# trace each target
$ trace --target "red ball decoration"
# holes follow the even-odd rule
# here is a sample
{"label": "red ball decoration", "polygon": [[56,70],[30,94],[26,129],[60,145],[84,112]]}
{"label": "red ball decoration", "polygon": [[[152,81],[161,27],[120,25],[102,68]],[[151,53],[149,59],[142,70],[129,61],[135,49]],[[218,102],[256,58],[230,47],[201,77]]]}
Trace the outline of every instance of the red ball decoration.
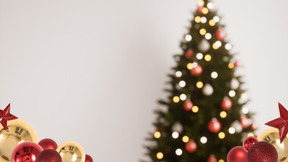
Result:
{"label": "red ball decoration", "polygon": [[37,158],[37,157],[39,154],[43,149],[37,144],[33,142],[23,142],[19,144],[14,148],[14,149],[11,156],[11,161],[14,162],[36,162]]}
{"label": "red ball decoration", "polygon": [[185,52],[185,57],[188,59],[192,59],[193,58],[194,52],[192,49],[190,49]]}
{"label": "red ball decoration", "polygon": [[47,150],[43,150],[42,153],[41,151],[37,158],[37,161],[35,162],[62,162],[62,159],[60,155],[56,150],[50,149],[45,149]]}
{"label": "red ball decoration", "polygon": [[238,60],[234,62],[234,67],[241,67],[241,64]]}
{"label": "red ball decoration", "polygon": [[184,102],[183,105],[184,109],[187,111],[191,111],[193,106],[193,105],[192,101],[188,100]]}
{"label": "red ball decoration", "polygon": [[253,122],[251,125],[251,127],[253,130],[257,130],[258,128],[258,127],[257,123]]}
{"label": "red ball decoration", "polygon": [[90,155],[86,154],[85,158],[85,162],[93,162],[93,159]]}
{"label": "red ball decoration", "polygon": [[258,142],[258,139],[254,137],[250,136],[251,137],[247,137],[243,142],[243,147],[245,151],[248,151],[252,145]]}
{"label": "red ball decoration", "polygon": [[186,143],[185,147],[186,151],[190,153],[194,153],[197,149],[197,143],[195,141],[191,140],[190,141]]}
{"label": "red ball decoration", "polygon": [[247,153],[242,146],[235,146],[237,147],[233,147],[228,153],[227,158],[227,162],[248,162],[247,157]]}
{"label": "red ball decoration", "polygon": [[243,115],[242,117],[241,115],[240,121],[242,128],[246,128],[249,127],[250,124],[249,119],[247,116]]}
{"label": "red ball decoration", "polygon": [[221,103],[221,105],[224,110],[228,110],[231,109],[232,105],[232,102],[230,98],[226,97],[225,96]]}
{"label": "red ball decoration", "polygon": [[220,40],[224,40],[226,36],[226,33],[224,29],[222,28],[220,28],[216,30],[215,33],[216,39]]}
{"label": "red ball decoration", "polygon": [[203,6],[199,6],[197,9],[197,13],[202,14],[202,11],[204,7]]}
{"label": "red ball decoration", "polygon": [[58,146],[56,142],[53,140],[48,138],[44,138],[46,139],[42,139],[38,144],[43,148],[43,150],[47,149],[51,149],[56,150]]}
{"label": "red ball decoration", "polygon": [[217,160],[215,156],[216,155],[210,155],[207,160],[207,162],[217,162]]}
{"label": "red ball decoration", "polygon": [[215,118],[213,118],[208,124],[208,130],[213,133],[218,133],[220,131],[221,127],[221,123]]}
{"label": "red ball decoration", "polygon": [[190,71],[192,75],[197,76],[201,75],[203,71],[202,66],[198,64],[197,66],[192,68],[191,71]]}
{"label": "red ball decoration", "polygon": [[277,162],[278,158],[278,154],[277,151],[272,144],[269,144],[271,143],[260,141],[262,142],[258,142],[251,146],[248,152],[248,162]]}

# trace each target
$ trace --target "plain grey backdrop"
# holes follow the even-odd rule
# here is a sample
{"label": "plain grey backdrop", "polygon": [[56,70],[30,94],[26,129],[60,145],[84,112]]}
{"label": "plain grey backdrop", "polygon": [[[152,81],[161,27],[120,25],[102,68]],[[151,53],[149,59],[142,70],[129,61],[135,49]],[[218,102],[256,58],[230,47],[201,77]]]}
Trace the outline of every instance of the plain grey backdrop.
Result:
{"label": "plain grey backdrop", "polygon": [[[155,101],[168,95],[162,91],[166,86],[164,82],[170,80],[165,76],[171,72],[170,68],[176,64],[172,58],[173,54],[180,52],[179,44],[185,34],[190,21],[193,17],[192,12],[197,8],[198,0],[91,0],[0,0],[0,109],[11,103],[11,112],[35,127],[40,139],[47,137],[54,139],[59,144],[66,141],[75,141],[82,145],[87,153],[93,156],[95,161],[102,162],[134,162],[144,157],[144,139],[149,131],[153,131],[152,122],[155,118],[153,112],[158,106]],[[215,7],[222,17],[221,22],[226,25],[227,39],[233,46],[233,52],[239,54],[235,57],[243,64],[240,72],[244,77],[251,101],[249,105],[251,111],[256,112],[255,119],[260,127],[259,132],[267,128],[264,123],[279,116],[277,102],[280,101],[283,105],[288,107],[287,47],[288,27],[287,9],[288,1],[284,0],[236,0],[214,0]]]}

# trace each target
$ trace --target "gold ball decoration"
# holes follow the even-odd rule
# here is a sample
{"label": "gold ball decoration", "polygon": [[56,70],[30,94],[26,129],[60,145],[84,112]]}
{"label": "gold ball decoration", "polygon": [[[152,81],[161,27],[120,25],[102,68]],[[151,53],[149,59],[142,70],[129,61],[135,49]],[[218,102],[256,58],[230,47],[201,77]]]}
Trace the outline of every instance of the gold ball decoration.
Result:
{"label": "gold ball decoration", "polygon": [[7,162],[11,161],[11,155],[14,149],[19,143],[24,142],[33,142],[38,143],[38,136],[35,130],[31,125],[24,121],[19,119],[15,119],[17,120],[11,120],[7,122],[7,126],[8,128],[6,131],[1,124],[0,126],[0,162]]}
{"label": "gold ball decoration", "polygon": [[84,162],[85,160],[85,152],[81,145],[80,145],[77,143],[70,141],[66,142],[65,142],[58,146],[57,150],[55,151],[59,152],[59,153],[61,157],[63,162]]}
{"label": "gold ball decoration", "polygon": [[280,144],[279,130],[271,127],[265,130],[257,137],[259,141],[264,141],[269,143],[273,145],[277,151],[278,153],[278,161],[281,162],[287,162],[288,160],[288,153],[287,155],[288,149],[288,136],[286,136],[284,140]]}

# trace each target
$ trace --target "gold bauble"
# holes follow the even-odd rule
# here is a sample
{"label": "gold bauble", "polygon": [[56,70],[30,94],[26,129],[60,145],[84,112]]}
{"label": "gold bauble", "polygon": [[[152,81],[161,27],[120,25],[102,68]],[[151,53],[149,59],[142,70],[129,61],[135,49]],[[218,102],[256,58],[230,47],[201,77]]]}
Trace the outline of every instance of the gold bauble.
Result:
{"label": "gold bauble", "polygon": [[273,145],[277,151],[278,155],[278,162],[288,162],[288,136],[286,136],[282,142],[283,143],[280,143],[279,130],[275,128],[269,128],[265,130],[257,137],[259,141],[264,141],[269,143]]}
{"label": "gold bauble", "polygon": [[85,152],[81,145],[80,145],[77,143],[69,141],[70,142],[65,142],[58,146],[57,151],[60,155],[62,159],[63,162],[84,162],[85,160]]}
{"label": "gold bauble", "polygon": [[24,121],[19,119],[15,119],[17,120],[11,120],[7,122],[7,126],[8,128],[6,131],[1,124],[0,126],[0,162],[6,162],[11,161],[11,155],[14,149],[19,143],[24,142],[30,141],[33,142],[38,143],[38,136],[35,130],[31,125]]}

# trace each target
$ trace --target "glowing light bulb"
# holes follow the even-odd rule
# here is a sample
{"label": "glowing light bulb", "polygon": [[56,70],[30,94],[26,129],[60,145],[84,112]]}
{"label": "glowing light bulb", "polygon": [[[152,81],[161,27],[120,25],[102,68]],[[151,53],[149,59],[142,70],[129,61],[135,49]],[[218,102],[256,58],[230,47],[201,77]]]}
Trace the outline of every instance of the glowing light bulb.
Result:
{"label": "glowing light bulb", "polygon": [[236,129],[234,127],[230,127],[228,130],[228,131],[230,134],[234,134],[236,131]]}
{"label": "glowing light bulb", "polygon": [[242,110],[243,115],[244,114],[248,114],[249,113],[249,109],[247,107],[243,107]]}
{"label": "glowing light bulb", "polygon": [[162,152],[158,152],[156,155],[157,159],[163,159],[164,156]]}
{"label": "glowing light bulb", "polygon": [[198,66],[198,63],[197,62],[193,62],[192,65],[193,69],[194,68]]}
{"label": "glowing light bulb", "polygon": [[210,33],[206,33],[205,36],[206,39],[209,40],[213,37],[212,36]]}
{"label": "glowing light bulb", "polygon": [[213,19],[216,23],[220,21],[220,18],[218,16],[214,16]]}
{"label": "glowing light bulb", "polygon": [[224,139],[225,137],[225,133],[224,132],[220,132],[219,131],[218,136],[220,139]]}
{"label": "glowing light bulb", "polygon": [[229,93],[230,98],[231,97],[235,97],[236,93],[234,90],[230,90]]}
{"label": "glowing light bulb", "polygon": [[203,86],[203,82],[199,81],[196,83],[196,87],[198,88],[202,88]]}
{"label": "glowing light bulb", "polygon": [[192,36],[189,34],[185,36],[185,40],[188,42],[192,40]]}
{"label": "glowing light bulb", "polygon": [[209,2],[207,5],[208,8],[211,9],[215,6],[214,5],[212,2]]}
{"label": "glowing light bulb", "polygon": [[194,19],[194,20],[196,23],[200,23],[201,21],[201,17],[200,16],[196,16]]}
{"label": "glowing light bulb", "polygon": [[204,1],[202,0],[198,2],[199,7],[200,6],[203,6],[204,5]]}
{"label": "glowing light bulb", "polygon": [[228,43],[225,45],[225,49],[227,50],[231,50],[232,49],[232,45]]}
{"label": "glowing light bulb", "polygon": [[180,98],[182,101],[186,100],[187,96],[184,94],[182,94],[181,93]]}
{"label": "glowing light bulb", "polygon": [[182,80],[179,82],[179,86],[183,88],[184,87],[186,86],[186,82]]}
{"label": "glowing light bulb", "polygon": [[201,35],[205,35],[206,33],[206,29],[202,28],[201,28],[199,32]]}
{"label": "glowing light bulb", "polygon": [[218,77],[218,73],[214,71],[211,73],[211,77],[214,79],[216,79]]}
{"label": "glowing light bulb", "polygon": [[199,111],[199,107],[197,106],[193,106],[192,108],[192,112],[197,113]]}
{"label": "glowing light bulb", "polygon": [[205,17],[201,17],[200,22],[204,24],[205,23],[207,22],[207,18]]}
{"label": "glowing light bulb", "polygon": [[176,149],[175,153],[177,154],[175,155],[181,156],[183,152],[182,149],[178,148],[179,149]]}
{"label": "glowing light bulb", "polygon": [[186,143],[189,141],[189,137],[187,136],[183,136],[182,139],[183,142]]}
{"label": "glowing light bulb", "polygon": [[228,68],[233,69],[234,68],[234,64],[233,63],[229,63],[228,66]]}
{"label": "glowing light bulb", "polygon": [[215,26],[216,24],[216,22],[212,19],[210,20],[209,21],[209,25],[211,26]]}
{"label": "glowing light bulb", "polygon": [[176,77],[181,77],[182,76],[182,72],[180,71],[176,71],[175,74]]}
{"label": "glowing light bulb", "polygon": [[226,118],[227,116],[227,112],[225,111],[221,111],[220,114],[221,119],[222,118]]}
{"label": "glowing light bulb", "polygon": [[221,47],[222,45],[221,41],[215,41],[217,42],[213,43],[212,48],[216,50],[217,49]]}
{"label": "glowing light bulb", "polygon": [[203,58],[203,54],[202,53],[198,53],[196,56],[197,59],[200,60]]}
{"label": "glowing light bulb", "polygon": [[250,132],[246,135],[249,137],[251,136],[254,137],[255,136],[254,133]]}
{"label": "glowing light bulb", "polygon": [[203,144],[206,144],[208,140],[207,141],[207,137],[204,136],[200,138],[200,142]]}
{"label": "glowing light bulb", "polygon": [[226,162],[222,159],[221,159],[217,162]]}
{"label": "glowing light bulb", "polygon": [[207,54],[208,55],[205,55],[204,59],[206,59],[204,60],[208,62],[211,61],[212,58],[211,55]]}
{"label": "glowing light bulb", "polygon": [[173,102],[176,103],[177,103],[181,100],[180,99],[178,96],[174,96],[173,98]]}
{"label": "glowing light bulb", "polygon": [[177,132],[173,132],[172,135],[173,138],[176,139],[179,137],[179,133]]}
{"label": "glowing light bulb", "polygon": [[209,13],[209,9],[205,7],[202,9],[202,13],[204,14],[208,14]]}
{"label": "glowing light bulb", "polygon": [[154,134],[154,137],[157,139],[161,137],[161,133],[158,131],[157,130]]}
{"label": "glowing light bulb", "polygon": [[187,69],[191,70],[193,68],[193,64],[192,63],[188,63],[187,65]]}

